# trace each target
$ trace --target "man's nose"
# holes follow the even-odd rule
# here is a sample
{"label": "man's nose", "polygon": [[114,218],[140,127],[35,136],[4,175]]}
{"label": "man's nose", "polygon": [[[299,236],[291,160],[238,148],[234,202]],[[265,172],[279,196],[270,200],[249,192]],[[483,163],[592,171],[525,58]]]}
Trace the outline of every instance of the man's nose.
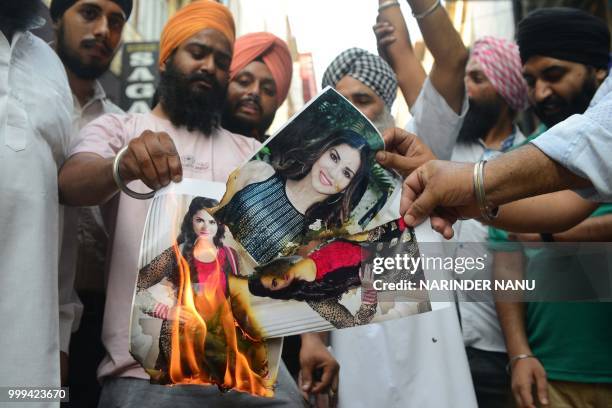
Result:
{"label": "man's nose", "polygon": [[96,38],[106,38],[108,37],[110,32],[109,27],[108,20],[105,16],[101,16],[101,17],[97,19],[95,24],[94,27],[94,31],[93,33]]}
{"label": "man's nose", "polygon": [[534,89],[534,98],[536,102],[540,102],[544,100],[549,97],[552,93],[552,90],[548,82],[541,80],[537,80]]}
{"label": "man's nose", "polygon": [[214,56],[211,52],[201,60],[199,67],[199,71],[208,73],[209,74],[214,74],[216,70],[215,59],[214,61]]}

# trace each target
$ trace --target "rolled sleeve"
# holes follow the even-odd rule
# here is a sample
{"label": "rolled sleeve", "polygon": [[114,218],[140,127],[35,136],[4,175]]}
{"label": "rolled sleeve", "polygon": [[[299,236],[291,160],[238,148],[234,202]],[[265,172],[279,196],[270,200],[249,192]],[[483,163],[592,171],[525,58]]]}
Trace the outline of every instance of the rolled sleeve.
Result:
{"label": "rolled sleeve", "polygon": [[594,201],[612,201],[612,152],[612,98],[608,97],[600,103],[590,108],[583,115],[574,115],[555,126],[531,142],[550,158],[577,175],[590,180],[594,187],[575,191],[583,196]]}

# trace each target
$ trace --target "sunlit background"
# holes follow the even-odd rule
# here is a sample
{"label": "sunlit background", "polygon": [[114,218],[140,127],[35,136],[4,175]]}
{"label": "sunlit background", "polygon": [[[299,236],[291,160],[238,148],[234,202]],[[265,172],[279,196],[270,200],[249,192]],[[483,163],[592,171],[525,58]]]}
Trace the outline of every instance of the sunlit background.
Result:
{"label": "sunlit background", "polygon": [[[271,132],[279,127],[321,89],[321,79],[325,69],[335,56],[349,47],[361,47],[376,54],[376,43],[372,28],[377,16],[378,0],[220,0],[233,12],[238,36],[251,32],[266,31],[273,33],[286,41],[291,49],[294,63],[294,75],[289,96],[277,113]],[[612,0],[446,0],[443,4],[466,45],[472,44],[475,39],[485,35],[513,38],[515,22],[531,9],[543,6],[568,5],[583,8],[604,16],[612,10]],[[165,22],[177,10],[192,0],[134,0],[133,12],[125,29],[123,38],[124,44],[150,42],[147,49],[155,48]],[[149,95],[156,83],[138,84],[133,81],[146,79],[148,75],[133,75],[134,69],[125,66],[126,57],[122,49],[112,64],[111,71],[102,82],[109,96],[124,109],[130,111],[142,111],[150,101]],[[431,56],[423,45],[421,33],[406,1],[400,0],[402,11],[406,19],[415,50],[427,71],[433,62]],[[398,125],[402,126],[410,118],[404,99],[398,96],[392,110]],[[152,75],[157,76],[154,65],[149,67]],[[143,48],[131,47],[136,50]]]}

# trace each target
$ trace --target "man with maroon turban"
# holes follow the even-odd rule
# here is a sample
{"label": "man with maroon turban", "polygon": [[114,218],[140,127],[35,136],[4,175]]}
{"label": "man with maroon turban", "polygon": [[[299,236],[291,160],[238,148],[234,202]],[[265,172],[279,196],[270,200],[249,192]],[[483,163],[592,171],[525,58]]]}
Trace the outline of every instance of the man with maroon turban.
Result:
{"label": "man with maroon turban", "polygon": [[233,132],[257,139],[262,143],[267,137],[265,133],[274,119],[275,113],[286,98],[289,90],[292,74],[292,61],[289,49],[284,41],[272,34],[264,32],[258,32],[245,35],[236,40],[233,59],[230,69],[230,78],[222,122],[223,127]]}
{"label": "man with maroon turban", "polygon": [[[290,52],[285,42],[271,33],[259,32],[244,35],[236,40],[230,74],[230,78],[222,121],[223,127],[233,132],[257,139],[262,143],[267,137],[266,132],[273,120],[277,110],[286,98],[289,91],[292,74],[292,61]],[[302,394],[305,398],[310,394],[317,394],[325,392],[331,387],[337,388],[339,365],[328,350],[318,333],[306,333],[301,336],[301,347],[299,357],[302,375]],[[320,380],[315,380],[313,374],[317,370],[321,370],[322,374]]]}

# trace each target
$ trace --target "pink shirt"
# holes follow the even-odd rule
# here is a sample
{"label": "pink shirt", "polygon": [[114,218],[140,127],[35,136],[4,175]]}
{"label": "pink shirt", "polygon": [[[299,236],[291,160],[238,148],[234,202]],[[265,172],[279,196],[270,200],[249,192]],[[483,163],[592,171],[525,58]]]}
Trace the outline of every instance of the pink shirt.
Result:
{"label": "pink shirt", "polygon": [[[185,128],[176,128],[169,121],[149,114],[105,115],[92,122],[82,129],[70,155],[85,152],[95,153],[105,158],[114,157],[118,150],[146,130],[167,132],[172,138],[180,155],[183,168],[183,177],[200,179],[225,183],[230,173],[250,158],[260,145],[255,139],[231,133],[224,129],[218,129],[208,136],[196,131],[190,132]],[[128,336],[132,301],[138,271],[137,266],[141,239],[150,200],[142,201],[133,199],[122,193],[109,203],[115,214],[106,220],[108,229],[111,233],[111,255],[108,267],[107,295],[102,334],[102,340],[107,352],[98,370],[98,377],[111,376],[135,377],[148,379],[149,377],[129,353],[129,340]],[[139,180],[129,184],[130,189],[144,192],[149,189]]]}

